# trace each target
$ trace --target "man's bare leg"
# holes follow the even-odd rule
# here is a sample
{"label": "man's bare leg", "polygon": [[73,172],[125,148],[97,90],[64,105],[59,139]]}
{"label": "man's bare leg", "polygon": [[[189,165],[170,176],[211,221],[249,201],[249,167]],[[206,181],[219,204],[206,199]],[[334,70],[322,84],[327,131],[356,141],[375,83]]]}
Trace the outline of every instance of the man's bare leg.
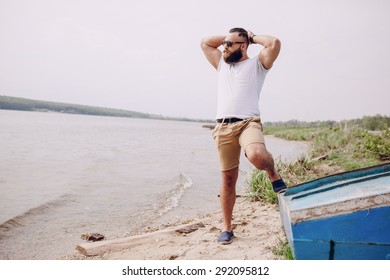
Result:
{"label": "man's bare leg", "polygon": [[245,152],[248,159],[257,169],[266,171],[271,181],[275,192],[285,192],[286,188],[285,184],[278,173],[275,168],[274,160],[272,156],[268,151],[263,143],[252,143],[246,147]]}
{"label": "man's bare leg", "polygon": [[222,174],[222,184],[220,194],[220,202],[223,215],[224,224],[223,228],[222,233],[218,241],[223,244],[227,244],[231,243],[231,238],[233,234],[232,231],[232,223],[233,209],[235,204],[236,198],[236,184],[238,176],[238,167],[227,171],[222,171],[221,176]]}

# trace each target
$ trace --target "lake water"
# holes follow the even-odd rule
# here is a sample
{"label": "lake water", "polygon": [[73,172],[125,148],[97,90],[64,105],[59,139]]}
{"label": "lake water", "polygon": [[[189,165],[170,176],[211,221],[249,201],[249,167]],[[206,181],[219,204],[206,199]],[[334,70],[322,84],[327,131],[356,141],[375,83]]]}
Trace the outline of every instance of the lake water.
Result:
{"label": "lake water", "polygon": [[[67,114],[0,110],[0,259],[53,259],[73,253],[76,245],[81,242],[81,234],[91,232],[103,233],[107,238],[122,237],[132,231],[149,226],[172,222],[219,209],[218,197],[220,182],[217,154],[211,134],[211,130],[203,128],[201,123],[154,120],[75,115]],[[300,154],[307,153],[305,144],[266,137],[267,147],[275,157],[280,157],[284,160],[295,160]],[[243,155],[237,192],[242,192],[246,185],[246,177],[252,168]]]}

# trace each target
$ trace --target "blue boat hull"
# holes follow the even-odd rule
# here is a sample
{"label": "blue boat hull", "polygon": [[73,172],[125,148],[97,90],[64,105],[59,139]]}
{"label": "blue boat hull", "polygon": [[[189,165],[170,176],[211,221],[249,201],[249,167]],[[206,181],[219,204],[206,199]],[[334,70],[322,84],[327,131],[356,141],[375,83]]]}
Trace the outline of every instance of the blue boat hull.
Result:
{"label": "blue boat hull", "polygon": [[[379,169],[377,167],[334,175],[311,182],[306,183],[290,189],[283,195],[279,196],[279,202],[281,217],[286,234],[296,259],[311,260],[327,260],[331,259],[340,260],[379,260],[390,259],[390,165],[381,165]],[[359,172],[365,174],[359,177]]]}
{"label": "blue boat hull", "polygon": [[342,260],[363,259],[367,260],[378,259],[390,259],[390,242],[389,238],[390,218],[390,207],[375,208],[377,209],[366,210],[344,215],[318,220],[309,221],[300,223],[294,226],[295,237],[294,241],[295,255],[296,259],[335,259]]}

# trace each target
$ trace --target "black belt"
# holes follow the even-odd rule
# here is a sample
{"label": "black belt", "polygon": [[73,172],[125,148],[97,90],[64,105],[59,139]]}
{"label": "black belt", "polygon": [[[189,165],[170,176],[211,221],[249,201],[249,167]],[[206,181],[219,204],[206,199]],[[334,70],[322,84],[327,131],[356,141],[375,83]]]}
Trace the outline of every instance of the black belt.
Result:
{"label": "black belt", "polygon": [[223,119],[218,119],[216,120],[218,124],[219,123],[233,123],[241,121],[243,121],[243,119],[235,118],[227,118]]}

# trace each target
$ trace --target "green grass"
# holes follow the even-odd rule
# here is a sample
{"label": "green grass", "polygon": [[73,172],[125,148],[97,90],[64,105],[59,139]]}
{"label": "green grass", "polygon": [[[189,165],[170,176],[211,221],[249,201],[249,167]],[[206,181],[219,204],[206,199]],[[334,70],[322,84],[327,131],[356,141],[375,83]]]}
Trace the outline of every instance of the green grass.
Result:
{"label": "green grass", "polygon": [[[276,162],[276,168],[281,176],[285,182],[287,186],[290,186],[298,184],[302,182],[312,180],[318,178],[318,174],[315,168],[315,165],[304,156],[301,156],[297,161],[293,163],[289,163],[278,160]],[[253,169],[248,180],[246,192],[248,197],[252,200],[259,200],[266,203],[277,204],[277,194],[273,191],[271,182],[266,172],[261,170]]]}
{"label": "green grass", "polygon": [[275,204],[277,201],[277,197],[276,193],[272,190],[272,185],[266,172],[261,170],[253,169],[250,176],[246,191],[248,197],[252,200],[257,201],[259,200],[268,203]]}
{"label": "green grass", "polygon": [[287,260],[294,260],[294,257],[291,248],[288,243],[287,241],[283,240],[280,239],[278,244],[272,248],[272,251],[275,255],[282,256]]}

